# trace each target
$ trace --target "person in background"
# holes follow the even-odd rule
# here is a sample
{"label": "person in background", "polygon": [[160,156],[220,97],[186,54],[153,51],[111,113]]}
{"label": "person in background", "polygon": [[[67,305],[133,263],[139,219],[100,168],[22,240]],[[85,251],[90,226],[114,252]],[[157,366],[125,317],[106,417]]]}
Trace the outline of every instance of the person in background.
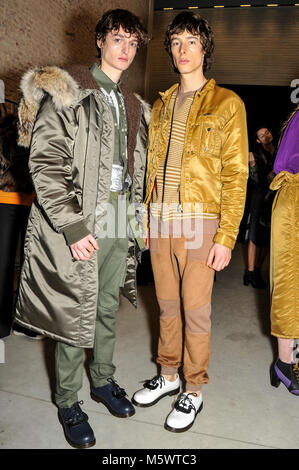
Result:
{"label": "person in background", "polygon": [[[19,238],[21,237],[20,252],[20,263],[22,265],[24,240],[30,209],[35,196],[31,179],[29,174],[28,163],[29,151],[17,145],[17,117],[12,114],[9,114],[0,120],[0,242],[1,246],[0,267],[0,339],[10,335],[13,319],[14,276],[15,274],[15,261]],[[14,333],[18,335],[23,335],[29,338],[36,339],[42,339],[43,335],[31,331],[14,323],[13,328]]]}
{"label": "person in background", "polygon": [[261,271],[262,265],[267,254],[270,242],[270,229],[271,207],[273,199],[273,193],[269,189],[269,185],[274,177],[273,172],[273,165],[275,157],[275,150],[272,133],[266,128],[262,127],[255,132],[255,140],[256,150],[253,152],[249,152],[249,173],[252,183],[252,193],[250,203],[250,216],[248,240],[248,265],[244,275],[243,282],[246,286],[250,284],[255,288],[262,289],[266,287],[266,283],[262,277]]}
{"label": "person in background", "polygon": [[299,395],[299,375],[298,352],[299,324],[299,269],[298,265],[299,255],[299,105],[284,124],[282,131],[282,136],[275,161],[274,166],[275,177],[270,185],[270,189],[276,192],[272,210],[270,258],[271,325],[271,334],[277,338],[278,344],[278,357],[271,369],[271,384],[277,388],[281,381],[292,394]]}

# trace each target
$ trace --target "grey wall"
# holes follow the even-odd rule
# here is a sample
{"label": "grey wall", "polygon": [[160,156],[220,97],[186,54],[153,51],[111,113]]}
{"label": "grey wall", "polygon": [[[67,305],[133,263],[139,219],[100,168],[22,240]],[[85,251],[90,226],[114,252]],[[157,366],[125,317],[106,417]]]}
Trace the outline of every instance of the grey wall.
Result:
{"label": "grey wall", "polygon": [[[289,86],[292,80],[299,77],[299,62],[298,58],[299,42],[299,7],[288,7],[230,8],[193,10],[207,18],[211,25],[215,35],[215,46],[214,63],[208,76],[213,76],[218,83],[225,84],[254,85],[274,85]],[[162,91],[178,80],[178,76],[172,71],[170,60],[164,49],[163,43],[165,30],[179,10],[159,11],[154,12],[153,35],[148,55],[148,84],[147,95],[150,103],[156,98],[158,90]]]}

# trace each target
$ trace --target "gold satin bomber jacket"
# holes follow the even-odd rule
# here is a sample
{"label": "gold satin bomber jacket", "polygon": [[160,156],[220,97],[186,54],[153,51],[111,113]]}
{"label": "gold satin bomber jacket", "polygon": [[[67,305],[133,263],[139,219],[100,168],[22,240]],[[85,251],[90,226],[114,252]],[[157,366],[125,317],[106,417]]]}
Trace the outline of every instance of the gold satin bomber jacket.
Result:
{"label": "gold satin bomber jacket", "polygon": [[[202,212],[219,214],[220,219],[219,227],[214,237],[214,242],[221,244],[233,249],[238,234],[239,226],[244,210],[248,173],[248,141],[245,106],[240,97],[230,90],[217,86],[214,79],[210,79],[200,93],[196,92],[194,99],[187,121],[184,148],[182,158],[180,190],[180,198],[182,206],[187,202],[193,211],[196,203],[202,203]],[[145,204],[147,208],[150,202],[157,172],[160,165],[166,155],[168,146],[168,139],[171,123],[171,111],[168,107],[171,95],[177,88],[177,83],[164,93],[160,93],[160,98],[154,103],[149,131],[148,168],[147,168]]]}

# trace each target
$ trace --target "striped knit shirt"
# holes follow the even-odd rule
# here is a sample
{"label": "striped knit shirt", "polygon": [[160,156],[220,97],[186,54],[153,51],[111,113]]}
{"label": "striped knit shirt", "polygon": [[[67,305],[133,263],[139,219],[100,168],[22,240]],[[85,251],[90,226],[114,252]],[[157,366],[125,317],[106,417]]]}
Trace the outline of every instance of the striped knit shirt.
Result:
{"label": "striped knit shirt", "polygon": [[170,139],[168,152],[161,163],[156,176],[156,182],[152,198],[150,209],[151,217],[159,218],[161,223],[170,221],[200,218],[211,219],[217,219],[219,215],[215,214],[204,213],[200,210],[195,212],[188,210],[188,204],[182,209],[180,197],[180,186],[182,158],[184,147],[186,127],[188,117],[193,101],[195,91],[182,93],[175,90],[170,99],[169,106],[172,111],[172,123],[170,127],[168,139]]}

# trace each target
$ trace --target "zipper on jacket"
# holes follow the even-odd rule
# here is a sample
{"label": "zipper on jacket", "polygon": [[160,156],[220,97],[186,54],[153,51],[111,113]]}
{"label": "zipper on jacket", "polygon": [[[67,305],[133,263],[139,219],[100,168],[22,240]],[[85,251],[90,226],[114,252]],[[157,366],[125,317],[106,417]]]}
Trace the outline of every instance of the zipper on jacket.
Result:
{"label": "zipper on jacket", "polygon": [[182,209],[181,198],[180,188],[180,184],[178,184],[179,201],[178,208],[178,212],[179,214],[182,213]]}

